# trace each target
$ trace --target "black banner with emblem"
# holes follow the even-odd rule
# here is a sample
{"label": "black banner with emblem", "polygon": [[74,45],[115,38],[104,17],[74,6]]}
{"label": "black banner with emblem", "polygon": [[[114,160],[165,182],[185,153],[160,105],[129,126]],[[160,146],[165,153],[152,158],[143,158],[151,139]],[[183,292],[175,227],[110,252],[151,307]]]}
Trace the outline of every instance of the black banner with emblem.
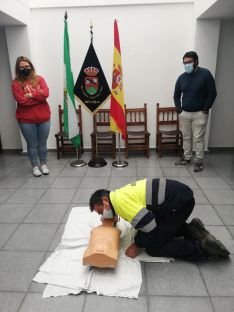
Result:
{"label": "black banner with emblem", "polygon": [[93,46],[92,42],[91,42],[83,64],[80,72],[77,79],[74,89],[74,93],[83,106],[90,112],[94,115],[100,107],[109,97],[111,92],[102,69],[99,61]]}

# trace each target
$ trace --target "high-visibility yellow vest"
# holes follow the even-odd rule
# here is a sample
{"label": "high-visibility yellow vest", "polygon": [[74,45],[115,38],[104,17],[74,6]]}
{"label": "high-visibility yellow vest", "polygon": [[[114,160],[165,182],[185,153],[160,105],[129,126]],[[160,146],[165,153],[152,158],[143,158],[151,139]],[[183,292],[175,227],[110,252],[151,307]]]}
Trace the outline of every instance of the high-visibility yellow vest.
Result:
{"label": "high-visibility yellow vest", "polygon": [[117,214],[124,219],[129,222],[133,221],[132,220],[137,214],[141,209],[146,207],[146,179],[142,180],[140,180],[133,183],[127,185],[119,189],[110,192],[110,199],[116,213]]}

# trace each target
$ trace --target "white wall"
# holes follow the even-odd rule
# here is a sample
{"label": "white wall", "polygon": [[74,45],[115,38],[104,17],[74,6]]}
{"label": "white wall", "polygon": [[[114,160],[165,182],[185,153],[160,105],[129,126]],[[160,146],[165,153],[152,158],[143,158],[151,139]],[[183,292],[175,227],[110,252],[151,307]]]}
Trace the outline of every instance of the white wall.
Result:
{"label": "white wall", "polygon": [[[216,69],[217,55],[219,40],[220,24],[219,20],[206,19],[208,20],[197,20],[196,24],[195,43],[195,50],[199,56],[199,66],[209,69],[215,79]],[[209,115],[209,119],[205,139],[205,149],[208,150],[208,146],[210,131],[210,122],[213,111],[211,108]],[[215,107],[215,102],[214,105]]]}
{"label": "white wall", "polygon": [[8,55],[7,47],[4,29],[0,27],[0,69],[1,67],[0,76],[0,134],[2,139],[3,149],[21,149],[21,142],[18,125],[16,121],[15,114],[15,102],[11,92],[11,74]]}
{"label": "white wall", "polygon": [[[9,27],[5,27],[6,39],[7,41],[8,55],[10,63],[11,75],[12,79],[14,79],[15,75],[15,63],[18,56],[22,55],[27,56],[31,59],[31,53],[30,44],[32,44],[32,40],[30,40],[29,30],[30,28],[26,26],[11,26]],[[26,152],[26,143],[21,133],[20,132],[21,137],[22,145],[23,152]]]}
{"label": "white wall", "polygon": [[16,0],[1,0],[0,3],[0,11],[10,16],[18,21],[23,24],[28,24],[28,23],[30,19],[30,10],[27,5],[25,5],[22,1]]}
{"label": "white wall", "polygon": [[[173,94],[175,82],[179,74],[183,71],[182,62],[182,57],[185,51],[193,49],[194,43],[194,30],[193,9],[192,2],[182,4],[169,4],[93,7],[68,8],[71,60],[75,81],[78,75],[90,42],[89,27],[91,18],[94,25],[94,45],[108,82],[111,87],[111,82],[113,50],[113,21],[116,17],[119,22],[119,27],[124,79],[125,101],[128,107],[141,107],[144,102],[148,102],[148,123],[151,134],[150,146],[155,148],[156,110],[156,102],[160,102],[163,107],[173,105]],[[54,134],[58,131],[58,116],[57,105],[62,103],[63,99],[63,24],[64,8],[55,8],[51,9],[32,9],[32,49],[33,61],[39,74],[44,76],[50,88],[49,102],[52,110],[52,126],[48,144],[48,148],[55,148]],[[91,146],[90,135],[92,127],[92,116],[83,110],[84,144],[87,149]],[[104,106],[109,108],[109,102]]]}
{"label": "white wall", "polygon": [[234,117],[233,90],[234,65],[233,61],[234,51],[234,20],[228,20],[222,22],[221,27],[220,39],[218,53],[216,76],[216,82],[218,95],[213,109],[211,121],[210,137],[209,146],[212,147],[234,147],[234,128],[233,115]]}

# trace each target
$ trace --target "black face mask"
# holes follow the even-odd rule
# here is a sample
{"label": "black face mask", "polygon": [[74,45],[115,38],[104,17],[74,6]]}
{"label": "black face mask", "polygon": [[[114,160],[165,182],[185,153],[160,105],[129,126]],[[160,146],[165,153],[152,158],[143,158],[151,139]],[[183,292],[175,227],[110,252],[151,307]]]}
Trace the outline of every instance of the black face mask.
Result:
{"label": "black face mask", "polygon": [[31,69],[29,68],[23,68],[25,69],[20,69],[19,72],[21,76],[26,77],[30,75]]}

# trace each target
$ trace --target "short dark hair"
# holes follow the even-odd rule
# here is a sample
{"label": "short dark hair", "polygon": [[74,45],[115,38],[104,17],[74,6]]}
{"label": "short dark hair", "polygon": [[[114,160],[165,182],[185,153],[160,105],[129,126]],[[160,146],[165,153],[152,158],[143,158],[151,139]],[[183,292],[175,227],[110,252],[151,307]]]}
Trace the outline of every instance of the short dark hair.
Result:
{"label": "short dark hair", "polygon": [[197,65],[199,63],[199,59],[197,53],[193,51],[188,51],[190,52],[186,52],[183,57],[183,61],[185,57],[186,58],[192,58],[196,63]]}
{"label": "short dark hair", "polygon": [[91,195],[89,203],[89,205],[91,212],[94,210],[94,205],[97,204],[101,205],[103,201],[102,198],[104,196],[109,196],[110,191],[105,189],[100,189],[96,191]]}

